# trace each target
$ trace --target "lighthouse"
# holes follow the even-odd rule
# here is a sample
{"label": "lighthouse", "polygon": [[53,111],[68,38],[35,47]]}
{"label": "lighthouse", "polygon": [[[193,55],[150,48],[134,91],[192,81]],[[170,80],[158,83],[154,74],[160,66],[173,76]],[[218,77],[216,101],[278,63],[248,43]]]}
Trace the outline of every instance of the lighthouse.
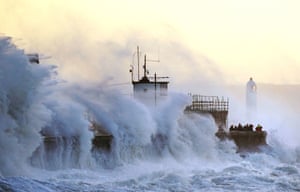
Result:
{"label": "lighthouse", "polygon": [[247,81],[246,90],[246,103],[247,113],[247,117],[249,121],[253,121],[255,120],[257,104],[257,86],[252,77],[251,76],[248,82]]}
{"label": "lighthouse", "polygon": [[133,92],[134,98],[135,98],[140,101],[149,106],[155,106],[166,98],[168,94],[168,84],[169,82],[163,79],[168,79],[168,77],[157,76],[157,73],[154,73],[154,76],[149,76],[149,72],[147,68],[147,61],[150,62],[159,62],[159,60],[149,60],[146,55],[144,55],[143,74],[143,75],[140,79],[139,68],[139,64],[140,64],[139,60],[140,54],[139,47],[137,47],[137,59],[138,71],[137,80],[134,79],[134,74],[133,76],[134,71],[133,64],[131,69],[130,70],[131,75],[131,79],[133,86]]}

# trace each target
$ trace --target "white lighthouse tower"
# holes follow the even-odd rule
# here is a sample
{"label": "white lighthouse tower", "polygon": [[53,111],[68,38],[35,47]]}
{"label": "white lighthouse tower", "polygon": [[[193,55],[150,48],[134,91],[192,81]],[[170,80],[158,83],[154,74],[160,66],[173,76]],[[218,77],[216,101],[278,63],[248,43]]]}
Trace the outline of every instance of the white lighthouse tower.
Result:
{"label": "white lighthouse tower", "polygon": [[255,120],[257,107],[257,86],[255,82],[254,83],[252,76],[247,83],[246,88],[246,98],[247,116],[248,120],[252,122],[253,121]]}
{"label": "white lighthouse tower", "polygon": [[139,51],[139,47],[137,47],[137,56],[138,72],[137,70],[138,75],[137,80],[134,80],[133,69],[133,65],[131,71],[130,69],[133,87],[133,93],[135,98],[150,106],[154,106],[158,104],[158,103],[166,98],[168,94],[168,81],[164,81],[161,79],[165,79],[169,77],[158,77],[156,73],[155,73],[153,77],[149,76],[149,72],[147,69],[147,61],[158,62],[160,61],[158,60],[147,60],[146,55],[144,55],[143,76],[144,77],[140,78],[139,69],[139,57],[140,53]]}

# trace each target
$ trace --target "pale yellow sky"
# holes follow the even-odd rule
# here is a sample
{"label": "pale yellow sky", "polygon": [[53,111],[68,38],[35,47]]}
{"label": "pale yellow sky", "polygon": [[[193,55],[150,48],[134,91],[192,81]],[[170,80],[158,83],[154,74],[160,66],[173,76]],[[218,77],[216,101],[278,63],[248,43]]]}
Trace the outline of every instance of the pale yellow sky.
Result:
{"label": "pale yellow sky", "polygon": [[0,33],[15,37],[17,44],[29,51],[37,51],[43,54],[52,56],[51,62],[59,65],[62,76],[67,79],[101,80],[113,77],[115,82],[125,82],[129,79],[128,69],[132,61],[132,55],[137,44],[141,46],[142,51],[150,52],[151,57],[160,57],[161,63],[150,64],[153,70],[171,76],[176,87],[197,86],[202,83],[214,82],[231,84],[245,83],[251,75],[257,82],[272,83],[300,83],[300,53],[300,27],[299,23],[300,15],[300,1],[294,0],[189,0],[182,1],[166,0],[72,0],[0,0]]}

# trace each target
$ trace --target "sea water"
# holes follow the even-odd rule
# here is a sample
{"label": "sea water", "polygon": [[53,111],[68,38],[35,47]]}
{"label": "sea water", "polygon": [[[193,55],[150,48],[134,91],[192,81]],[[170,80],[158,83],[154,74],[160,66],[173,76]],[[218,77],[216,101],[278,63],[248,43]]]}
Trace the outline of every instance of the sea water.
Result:
{"label": "sea water", "polygon": [[[217,129],[212,117],[195,114],[183,114],[184,108],[190,101],[187,95],[179,93],[170,93],[169,97],[166,102],[155,107],[150,107],[127,96],[122,95],[117,90],[105,89],[102,85],[62,83],[56,75],[57,70],[55,66],[30,64],[24,52],[15,46],[8,37],[0,37],[0,95],[0,191],[182,191],[300,191],[300,149],[297,141],[291,142],[284,140],[284,133],[276,130],[287,125],[297,125],[297,118],[285,122],[286,117],[279,117],[269,112],[262,118],[268,126],[272,126],[268,133],[268,147],[262,148],[262,153],[237,154],[235,144],[231,141],[219,141],[214,135]],[[93,150],[91,142],[93,135],[89,129],[92,120],[104,127],[114,136],[111,151]],[[43,142],[43,133],[58,138],[59,145],[49,153]],[[153,135],[164,135],[163,140],[154,142]],[[298,127],[288,127],[286,133],[290,129],[294,129]],[[71,139],[77,137],[76,141]]]}

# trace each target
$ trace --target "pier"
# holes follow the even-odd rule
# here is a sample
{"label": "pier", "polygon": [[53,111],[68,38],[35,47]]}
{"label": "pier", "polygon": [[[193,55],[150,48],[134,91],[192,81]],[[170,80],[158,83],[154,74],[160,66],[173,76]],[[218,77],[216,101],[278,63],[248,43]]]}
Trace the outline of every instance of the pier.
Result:
{"label": "pier", "polygon": [[239,124],[238,126],[231,126],[228,131],[228,123],[229,99],[227,98],[215,96],[210,96],[196,95],[188,94],[192,97],[192,101],[191,105],[187,106],[185,110],[186,113],[196,113],[204,115],[210,115],[213,117],[216,124],[218,128],[217,132],[215,134],[221,141],[226,139],[233,140],[237,147],[238,147],[237,152],[242,152],[246,151],[251,152],[255,152],[260,151],[260,146],[267,146],[266,140],[267,132],[262,130],[261,126],[256,127],[253,131],[253,125],[247,125],[243,126]]}
{"label": "pier", "polygon": [[219,130],[221,129],[223,130],[227,128],[228,124],[227,120],[229,107],[229,99],[223,97],[213,96],[195,95],[189,94],[192,98],[192,104],[186,107],[185,112],[190,112],[202,114],[208,114],[212,115]]}

